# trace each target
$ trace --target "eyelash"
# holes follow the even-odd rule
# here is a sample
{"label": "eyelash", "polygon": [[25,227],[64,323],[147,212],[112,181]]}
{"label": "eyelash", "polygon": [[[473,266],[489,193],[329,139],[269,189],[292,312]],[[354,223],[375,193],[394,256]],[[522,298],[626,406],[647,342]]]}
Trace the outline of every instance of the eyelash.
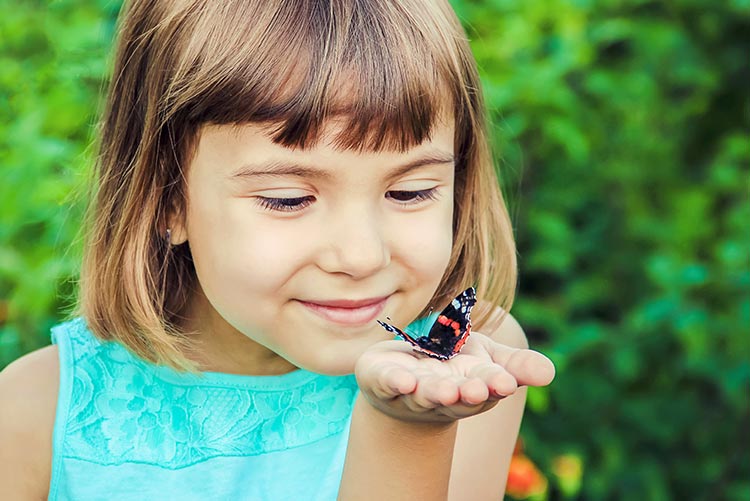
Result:
{"label": "eyelash", "polygon": [[257,202],[262,208],[273,211],[286,212],[292,212],[304,209],[314,201],[314,197],[310,196],[304,196],[306,197],[284,198],[275,198],[259,197]]}
{"label": "eyelash", "polygon": [[[392,199],[401,205],[412,205],[427,200],[435,200],[438,198],[437,187],[428,189],[412,191],[406,191],[400,190],[386,192],[390,194]],[[393,194],[405,195],[410,198],[406,200],[395,198],[394,199]]]}
{"label": "eyelash", "polygon": [[[304,197],[284,198],[278,198],[258,197],[257,202],[263,209],[282,212],[293,212],[301,210],[313,203],[315,197],[309,196]],[[400,190],[387,192],[391,199],[400,205],[405,206],[416,204],[426,200],[437,200],[437,188],[430,188],[430,189],[411,191]],[[400,199],[393,196],[395,194],[408,197],[407,199]]]}

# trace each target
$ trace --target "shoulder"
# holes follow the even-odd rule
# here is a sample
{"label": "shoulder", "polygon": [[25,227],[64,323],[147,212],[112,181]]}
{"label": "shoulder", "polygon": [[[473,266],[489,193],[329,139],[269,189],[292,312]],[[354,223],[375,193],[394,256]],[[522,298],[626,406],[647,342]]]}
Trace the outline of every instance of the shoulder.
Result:
{"label": "shoulder", "polygon": [[[0,374],[0,400],[3,404],[0,408],[0,418],[3,425],[14,424],[18,426],[30,427],[32,419],[38,421],[32,424],[38,424],[43,414],[53,418],[57,400],[59,381],[59,366],[58,349],[57,345],[51,345],[28,354],[11,363]],[[51,425],[53,420],[48,420]]]}
{"label": "shoulder", "polygon": [[[10,400],[25,407],[33,405],[50,404],[46,399],[52,399],[52,410],[56,404],[59,379],[59,368],[58,347],[53,344],[28,354],[13,362],[0,372],[0,396],[6,402]],[[33,390],[33,394],[28,393]]]}
{"label": "shoulder", "polygon": [[512,347],[525,349],[529,348],[529,344],[526,335],[518,321],[509,313],[505,312],[502,308],[494,307],[488,319],[479,326],[478,330],[495,341]]}
{"label": "shoulder", "polygon": [[48,346],[27,355],[13,362],[0,373],[0,441],[3,445],[0,450],[0,499],[46,499],[49,484],[52,453],[52,435],[54,426],[59,380],[58,346]]}

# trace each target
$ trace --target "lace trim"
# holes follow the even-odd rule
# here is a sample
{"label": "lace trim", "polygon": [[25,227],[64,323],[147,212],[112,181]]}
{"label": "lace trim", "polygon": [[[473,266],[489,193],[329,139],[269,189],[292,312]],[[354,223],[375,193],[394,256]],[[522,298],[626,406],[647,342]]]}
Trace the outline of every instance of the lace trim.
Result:
{"label": "lace trim", "polygon": [[323,376],[300,370],[281,376],[242,376],[208,373],[203,377],[182,374],[165,367],[158,367],[135,357],[118,343],[101,341],[93,336],[82,319],[76,319],[53,329],[53,340],[63,336],[68,339],[74,360],[71,403],[67,413],[64,456],[109,465],[136,462],[157,465],[164,468],[180,468],[219,456],[248,456],[283,450],[314,442],[343,431],[348,423],[357,387],[353,376]]}

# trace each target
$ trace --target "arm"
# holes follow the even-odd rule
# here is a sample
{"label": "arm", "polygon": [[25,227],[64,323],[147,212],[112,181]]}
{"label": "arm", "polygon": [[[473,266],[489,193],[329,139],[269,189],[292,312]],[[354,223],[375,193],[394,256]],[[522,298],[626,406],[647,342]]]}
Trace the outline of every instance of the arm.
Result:
{"label": "arm", "polygon": [[[361,356],[354,369],[361,392],[354,411],[346,461],[339,496],[342,501],[396,499],[447,500],[452,463],[465,470],[473,468],[466,483],[480,480],[481,497],[490,491],[502,493],[504,478],[482,480],[482,476],[507,474],[507,457],[497,448],[511,450],[517,436],[524,399],[509,400],[524,385],[547,385],[554,378],[554,367],[550,360],[537,352],[505,345],[479,333],[470,336],[460,355],[443,362],[416,354],[406,342],[391,340],[375,344]],[[510,424],[511,429],[497,429],[497,417],[476,426],[462,427],[457,421],[491,411],[499,403],[506,410],[497,415]],[[458,499],[470,499],[457,479],[453,487]],[[475,444],[491,441],[484,454],[478,456]],[[455,440],[456,428],[460,430],[461,439]],[[489,465],[479,463],[488,457]]]}
{"label": "arm", "polygon": [[446,500],[453,448],[457,427],[455,423],[437,423],[407,422],[393,418],[374,408],[360,395],[356,401],[352,419],[352,431],[347,450],[347,456],[338,499],[345,501],[362,500],[419,501]]}
{"label": "arm", "polygon": [[[512,453],[518,436],[526,398],[526,388],[521,388],[514,394],[501,401],[491,411],[459,421],[451,472],[449,500],[473,499],[478,500],[498,500],[503,498]],[[496,342],[517,348],[528,348],[528,343],[522,328],[512,316],[507,315],[502,324],[488,335]]]}
{"label": "arm", "polygon": [[57,347],[50,346],[27,355],[9,365],[0,374],[0,499],[10,499],[22,501],[38,501],[47,499],[49,489],[52,449],[52,437],[57,399],[59,374]]}

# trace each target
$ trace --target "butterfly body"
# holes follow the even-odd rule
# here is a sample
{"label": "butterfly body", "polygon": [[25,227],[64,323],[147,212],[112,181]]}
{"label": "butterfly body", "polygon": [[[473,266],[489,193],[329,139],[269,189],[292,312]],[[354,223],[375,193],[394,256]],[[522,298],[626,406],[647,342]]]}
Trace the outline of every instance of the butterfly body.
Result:
{"label": "butterfly body", "polygon": [[438,316],[427,335],[421,336],[413,336],[394,326],[378,320],[378,323],[388,331],[397,335],[412,345],[415,351],[440,360],[447,360],[458,354],[465,343],[471,331],[470,311],[476,302],[475,289],[470,287],[456,297]]}

